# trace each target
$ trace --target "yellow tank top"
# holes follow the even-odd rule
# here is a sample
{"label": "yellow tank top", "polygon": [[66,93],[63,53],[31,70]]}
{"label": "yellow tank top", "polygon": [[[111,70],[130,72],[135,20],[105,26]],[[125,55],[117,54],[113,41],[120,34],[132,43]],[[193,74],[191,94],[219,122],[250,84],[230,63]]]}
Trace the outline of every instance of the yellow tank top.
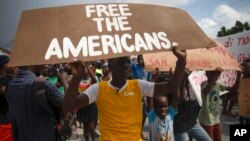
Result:
{"label": "yellow tank top", "polygon": [[96,102],[98,106],[99,125],[99,129],[101,134],[99,139],[102,141],[106,140],[113,141],[141,141],[141,136],[140,136],[142,124],[142,116],[141,91],[137,80],[128,80],[126,88],[120,92],[116,90],[109,86],[107,81],[103,81],[99,83],[99,91]]}

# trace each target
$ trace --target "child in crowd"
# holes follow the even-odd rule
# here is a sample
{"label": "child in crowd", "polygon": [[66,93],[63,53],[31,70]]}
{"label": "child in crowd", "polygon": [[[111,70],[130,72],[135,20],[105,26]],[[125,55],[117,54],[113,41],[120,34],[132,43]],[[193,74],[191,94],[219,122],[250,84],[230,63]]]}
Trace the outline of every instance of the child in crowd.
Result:
{"label": "child in crowd", "polygon": [[226,90],[231,91],[237,90],[235,84],[234,86],[230,88],[222,85],[216,82],[218,79],[222,71],[222,70],[217,69],[213,71],[206,71],[206,75],[208,79],[207,81],[202,82],[201,87],[202,99],[203,103],[202,104],[202,108],[199,114],[198,118],[202,126],[206,131],[208,133],[212,140],[219,141],[221,141],[221,135],[222,133],[220,123],[220,101],[219,92],[222,91]]}
{"label": "child in crowd", "polygon": [[[176,94],[171,95],[165,96],[167,95],[161,95],[153,98],[153,104],[154,108],[148,113],[149,125],[150,131],[149,135],[150,137],[150,141],[174,141],[173,123],[174,117],[177,113],[177,107],[179,99],[179,92]],[[170,105],[169,104],[171,100],[171,96],[174,96]]]}

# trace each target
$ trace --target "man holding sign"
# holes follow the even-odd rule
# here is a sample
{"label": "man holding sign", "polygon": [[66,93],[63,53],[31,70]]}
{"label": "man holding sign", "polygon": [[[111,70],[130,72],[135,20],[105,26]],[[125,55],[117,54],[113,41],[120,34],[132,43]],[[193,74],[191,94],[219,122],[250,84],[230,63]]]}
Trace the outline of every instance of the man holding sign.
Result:
{"label": "man holding sign", "polygon": [[80,81],[80,75],[81,65],[74,63],[71,64],[72,66],[73,77],[70,85],[66,93],[63,104],[64,114],[66,114],[76,108],[80,108],[88,105],[96,101],[98,108],[98,112],[100,124],[100,140],[111,140],[115,141],[120,140],[126,140],[141,141],[142,111],[141,99],[143,96],[147,96],[151,97],[160,95],[164,91],[169,95],[178,93],[177,92],[183,77],[186,64],[186,51],[178,51],[175,46],[172,51],[178,59],[175,71],[171,81],[168,83],[165,82],[159,83],[148,82],[143,80],[127,80],[127,79],[131,72],[130,61],[129,57],[124,57],[109,59],[109,66],[112,73],[112,80],[109,82],[102,82],[95,84],[91,86],[81,95],[77,96],[77,85]]}

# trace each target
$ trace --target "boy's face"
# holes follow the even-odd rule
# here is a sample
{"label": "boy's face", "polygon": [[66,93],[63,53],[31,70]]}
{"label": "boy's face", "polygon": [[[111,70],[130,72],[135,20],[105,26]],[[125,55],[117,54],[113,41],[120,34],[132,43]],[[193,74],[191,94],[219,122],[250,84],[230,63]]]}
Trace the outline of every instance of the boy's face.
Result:
{"label": "boy's face", "polygon": [[168,113],[168,101],[167,97],[160,96],[162,97],[157,97],[155,101],[154,106],[156,113],[161,119],[164,119]]}

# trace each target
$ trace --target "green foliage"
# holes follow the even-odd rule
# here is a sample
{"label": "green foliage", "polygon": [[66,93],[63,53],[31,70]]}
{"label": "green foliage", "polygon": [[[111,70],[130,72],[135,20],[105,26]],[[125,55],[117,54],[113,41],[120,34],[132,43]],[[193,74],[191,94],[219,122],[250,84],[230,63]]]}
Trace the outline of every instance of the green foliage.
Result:
{"label": "green foliage", "polygon": [[248,22],[246,22],[243,24],[242,22],[238,21],[236,21],[235,26],[231,27],[230,29],[226,29],[226,27],[224,26],[222,26],[220,31],[217,32],[217,37],[221,37],[234,34],[242,32],[248,30],[250,30],[250,27]]}

